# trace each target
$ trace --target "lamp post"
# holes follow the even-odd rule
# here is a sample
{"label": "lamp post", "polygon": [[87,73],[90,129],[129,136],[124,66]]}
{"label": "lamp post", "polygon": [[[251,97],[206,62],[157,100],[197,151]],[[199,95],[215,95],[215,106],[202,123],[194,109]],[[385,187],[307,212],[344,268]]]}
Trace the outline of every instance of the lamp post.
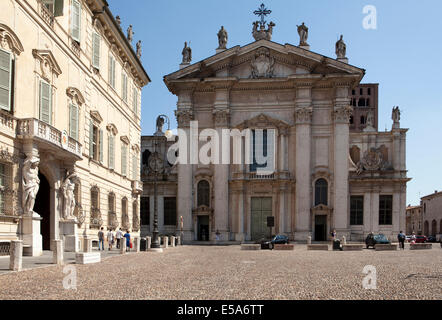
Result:
{"label": "lamp post", "polygon": [[[154,177],[154,224],[152,244],[150,249],[151,251],[162,252],[158,235],[159,235],[158,224],[158,210],[157,187],[158,175],[163,172],[164,168],[164,162],[162,158],[157,152],[158,142],[160,140],[164,137],[169,138],[172,134],[170,127],[170,122],[169,118],[165,115],[159,115],[156,121],[157,130],[154,136],[153,143],[154,141],[154,147],[153,152],[149,160],[148,164],[153,173]],[[162,127],[165,121],[167,122],[168,128],[164,135],[162,131]]]}

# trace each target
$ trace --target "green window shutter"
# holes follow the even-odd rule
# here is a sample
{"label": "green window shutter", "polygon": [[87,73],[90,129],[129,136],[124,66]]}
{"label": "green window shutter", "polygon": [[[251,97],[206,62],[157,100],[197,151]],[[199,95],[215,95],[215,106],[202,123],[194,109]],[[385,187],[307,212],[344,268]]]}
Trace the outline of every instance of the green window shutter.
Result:
{"label": "green window shutter", "polygon": [[93,32],[92,41],[92,52],[93,50],[92,57],[92,64],[94,68],[99,69],[100,67],[100,55],[101,41],[101,37],[97,32]]}
{"label": "green window shutter", "polygon": [[49,124],[51,124],[51,109],[52,99],[51,86],[47,83],[44,81],[40,81],[40,120]]}
{"label": "green window shutter", "polygon": [[127,76],[123,71],[122,73],[122,93],[123,101],[127,102],[127,92],[128,80]]}
{"label": "green window shutter", "polygon": [[12,55],[6,51],[0,50],[0,109],[3,109],[9,111],[11,110],[11,99],[12,77]]}
{"label": "green window shutter", "polygon": [[90,158],[93,158],[93,128],[93,124],[92,120],[90,120],[89,137],[89,154]]}
{"label": "green window shutter", "polygon": [[108,149],[109,155],[109,159],[108,157],[109,163],[109,167],[110,169],[114,169],[114,136],[111,134],[109,137],[109,151]]}
{"label": "green window shutter", "polygon": [[99,132],[99,161],[102,162],[103,162],[103,130],[100,129]]}
{"label": "green window shutter", "polygon": [[138,93],[136,88],[134,85],[133,90],[133,110],[135,114],[138,114]]}
{"label": "green window shutter", "polygon": [[132,180],[136,180],[137,178],[137,157],[134,153],[132,163]]}
{"label": "green window shutter", "polygon": [[78,0],[72,0],[72,8],[71,13],[72,11],[72,17],[71,15],[72,22],[71,26],[72,28],[71,35],[74,40],[78,42],[80,42],[81,26],[80,28],[81,20],[81,6]]}
{"label": "green window shutter", "polygon": [[56,17],[60,16],[64,16],[63,15],[64,0],[55,0],[54,16]]}
{"label": "green window shutter", "polygon": [[109,83],[114,89],[115,87],[115,59],[111,56],[109,56]]}
{"label": "green window shutter", "polygon": [[122,175],[125,176],[127,175],[127,148],[126,144],[122,143],[121,152],[121,166],[122,164],[121,171]]}
{"label": "green window shutter", "polygon": [[78,141],[78,107],[72,104],[70,104],[70,136],[76,140]]}

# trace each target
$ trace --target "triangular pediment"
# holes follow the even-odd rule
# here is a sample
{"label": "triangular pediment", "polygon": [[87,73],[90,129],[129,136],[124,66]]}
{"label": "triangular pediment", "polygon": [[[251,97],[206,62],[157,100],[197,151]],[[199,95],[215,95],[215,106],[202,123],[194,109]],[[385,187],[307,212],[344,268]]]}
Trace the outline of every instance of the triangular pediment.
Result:
{"label": "triangular pediment", "polygon": [[351,65],[293,45],[287,44],[283,45],[267,40],[260,40],[242,47],[238,46],[231,48],[163,77],[170,90],[171,88],[170,84],[176,82],[211,79],[212,81],[221,78],[232,80],[251,79],[291,79],[304,78],[310,76],[322,78],[325,76],[352,76],[361,80],[366,70]]}

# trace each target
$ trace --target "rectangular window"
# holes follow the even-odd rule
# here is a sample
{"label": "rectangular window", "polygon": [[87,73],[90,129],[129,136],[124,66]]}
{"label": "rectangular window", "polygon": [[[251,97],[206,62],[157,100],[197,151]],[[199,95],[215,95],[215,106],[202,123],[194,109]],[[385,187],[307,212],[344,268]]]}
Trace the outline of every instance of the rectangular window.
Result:
{"label": "rectangular window", "polygon": [[51,85],[42,80],[40,82],[40,120],[48,124],[51,124],[52,104],[52,90]]}
{"label": "rectangular window", "polygon": [[93,32],[92,41],[92,66],[97,69],[100,69],[100,57],[101,41],[101,37],[97,32]]}
{"label": "rectangular window", "polygon": [[98,190],[93,189],[92,191],[91,189],[91,208],[94,209],[99,209],[99,205]]}
{"label": "rectangular window", "polygon": [[363,211],[364,197],[362,196],[351,196],[350,199],[350,224],[353,225],[363,225]]}
{"label": "rectangular window", "polygon": [[72,7],[71,11],[72,15],[71,16],[71,33],[72,39],[78,42],[80,42],[81,32],[81,5],[79,1],[77,0],[72,0]]}
{"label": "rectangular window", "polygon": [[[266,129],[262,130],[252,130],[251,143],[251,149],[250,147],[252,165],[251,163],[250,168],[250,172],[257,172],[260,168],[264,174],[264,172],[273,173],[275,168],[274,163],[274,130],[269,130]],[[264,160],[267,159],[267,161]]]}
{"label": "rectangular window", "polygon": [[6,186],[6,169],[5,165],[0,163],[0,214],[4,214],[5,212],[5,204],[4,189]]}
{"label": "rectangular window", "polygon": [[128,79],[127,75],[123,72],[122,73],[122,97],[123,101],[127,103],[128,91]]}
{"label": "rectangular window", "polygon": [[122,141],[121,150],[121,173],[123,176],[127,176],[127,145],[123,142]]}
{"label": "rectangular window", "polygon": [[138,113],[138,92],[136,87],[134,85],[133,90],[133,110],[136,116]]}
{"label": "rectangular window", "polygon": [[109,83],[115,90],[115,59],[111,56],[109,56]]}
{"label": "rectangular window", "polygon": [[141,197],[141,201],[140,206],[141,204],[140,211],[141,225],[150,225],[150,198],[148,197]]}
{"label": "rectangular window", "polygon": [[91,123],[90,132],[90,157],[95,160],[98,161],[103,162],[103,131],[96,126]]}
{"label": "rectangular window", "polygon": [[3,109],[9,111],[11,110],[12,82],[12,55],[6,51],[0,50],[0,109]]}
{"label": "rectangular window", "polygon": [[164,200],[164,225],[171,226],[175,226],[177,222],[176,203],[176,197],[165,197]]}
{"label": "rectangular window", "polygon": [[108,164],[110,169],[114,169],[114,136],[111,134],[110,133],[108,144],[109,142],[109,147],[108,154],[109,152],[108,158],[109,164]]}
{"label": "rectangular window", "polygon": [[379,197],[379,225],[392,225],[392,196],[390,195],[383,195]]}
{"label": "rectangular window", "polygon": [[70,122],[69,126],[70,130],[70,134],[69,135],[74,139],[78,141],[78,126],[79,120],[78,111],[78,107],[72,104],[70,104]]}

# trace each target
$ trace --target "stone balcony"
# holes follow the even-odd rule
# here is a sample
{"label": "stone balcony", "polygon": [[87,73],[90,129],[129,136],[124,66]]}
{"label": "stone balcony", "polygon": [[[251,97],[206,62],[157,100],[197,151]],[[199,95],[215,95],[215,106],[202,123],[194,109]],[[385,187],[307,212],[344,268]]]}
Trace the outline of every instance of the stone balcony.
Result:
{"label": "stone balcony", "polygon": [[290,172],[284,171],[282,172],[276,172],[269,174],[262,174],[255,172],[238,172],[232,173],[232,180],[247,180],[251,181],[280,180],[290,180],[291,178]]}
{"label": "stone balcony", "polygon": [[[34,118],[28,119],[17,119],[17,137],[24,140],[32,140],[38,144],[41,149],[55,152],[58,157],[63,158],[74,158],[77,160],[82,160],[82,145],[77,141],[70,137],[66,136],[59,130],[44,122]],[[60,152],[61,149],[65,152]]]}
{"label": "stone balcony", "polygon": [[17,122],[15,118],[10,114],[8,112],[2,111],[0,109],[0,132],[1,132],[13,138],[15,138],[16,128]]}
{"label": "stone balcony", "polygon": [[142,194],[143,190],[143,183],[140,181],[132,181],[132,193],[135,194]]}

